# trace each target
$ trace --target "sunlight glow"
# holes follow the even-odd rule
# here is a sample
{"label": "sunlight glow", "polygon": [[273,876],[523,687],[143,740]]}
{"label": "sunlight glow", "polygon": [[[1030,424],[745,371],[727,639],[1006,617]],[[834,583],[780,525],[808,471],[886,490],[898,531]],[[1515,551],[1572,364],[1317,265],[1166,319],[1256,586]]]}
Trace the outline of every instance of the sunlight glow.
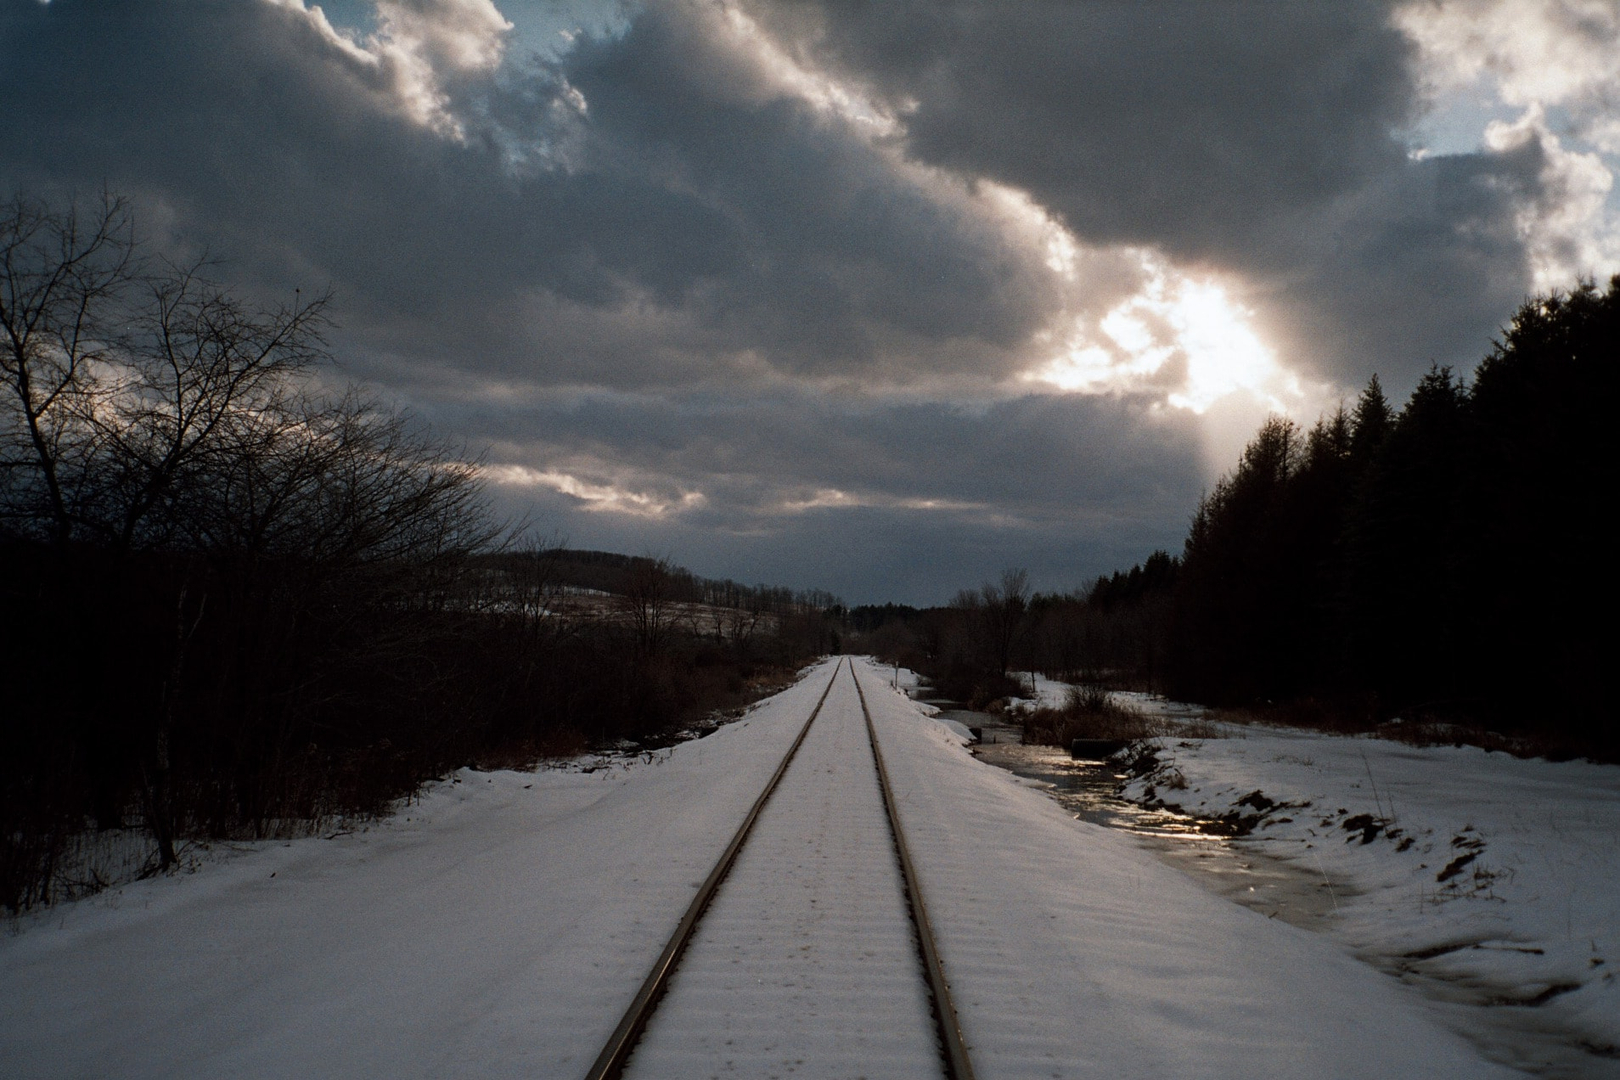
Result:
{"label": "sunlight glow", "polygon": [[1246,392],[1271,409],[1288,413],[1302,403],[1305,396],[1297,378],[1285,370],[1251,325],[1254,313],[1235,302],[1219,283],[1182,276],[1149,253],[1141,254],[1146,283],[1137,293],[1108,311],[1089,329],[1084,318],[1078,321],[1063,353],[1025,377],[1070,392],[1113,393],[1158,390],[1169,405],[1201,414],[1230,394]]}
{"label": "sunlight glow", "polygon": [[1234,305],[1222,289],[1215,285],[1187,282],[1181,288],[1179,298],[1166,314],[1187,357],[1188,369],[1184,392],[1170,395],[1170,403],[1201,413],[1222,396],[1245,389],[1272,400],[1279,411],[1287,408],[1274,396],[1279,392],[1294,399],[1302,396],[1296,379],[1279,367],[1272,352],[1259,339],[1245,320],[1253,314]]}

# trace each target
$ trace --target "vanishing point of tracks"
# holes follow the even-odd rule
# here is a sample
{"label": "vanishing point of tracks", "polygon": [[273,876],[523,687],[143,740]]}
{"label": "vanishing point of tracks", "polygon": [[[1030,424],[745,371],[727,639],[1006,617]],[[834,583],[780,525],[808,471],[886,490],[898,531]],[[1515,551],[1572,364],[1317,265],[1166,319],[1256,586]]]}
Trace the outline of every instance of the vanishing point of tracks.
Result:
{"label": "vanishing point of tracks", "polygon": [[920,977],[926,990],[944,1076],[951,1080],[971,1080],[974,1076],[894,797],[872,717],[852,662],[839,662],[804,725],[695,896],[631,1004],[588,1073],[585,1080],[606,1080],[620,1076],[665,994],[682,957],[726,877],[747,844],[756,823],[804,743],[847,664],[857,695],[892,841],[892,849],[909,917]]}

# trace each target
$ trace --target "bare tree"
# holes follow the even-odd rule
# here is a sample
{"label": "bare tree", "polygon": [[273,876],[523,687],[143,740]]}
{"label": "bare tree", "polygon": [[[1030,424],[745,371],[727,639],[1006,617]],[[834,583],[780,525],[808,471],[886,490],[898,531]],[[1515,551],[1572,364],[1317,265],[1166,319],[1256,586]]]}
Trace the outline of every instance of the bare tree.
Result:
{"label": "bare tree", "polygon": [[240,457],[246,443],[239,428],[286,426],[294,376],[327,357],[324,339],[326,295],[272,308],[254,308],[203,276],[200,265],[155,267],[138,256],[128,200],[107,194],[96,207],[56,209],[19,195],[0,211],[0,498],[0,522],[25,534],[49,536],[60,544],[83,532],[123,550],[162,541],[173,515],[155,513],[185,485],[187,473],[208,474],[222,458]]}
{"label": "bare tree", "polygon": [[1022,567],[1004,570],[998,583],[986,582],[979,591],[982,604],[980,611],[985,624],[989,643],[1000,674],[1005,675],[1010,665],[1012,651],[1024,624],[1029,599],[1028,574]]}
{"label": "bare tree", "polygon": [[671,561],[668,557],[653,558],[645,557],[634,561],[617,605],[630,624],[639,657],[649,659],[661,651],[674,629],[678,615]]}
{"label": "bare tree", "polygon": [[[490,549],[498,529],[484,511],[477,469],[404,415],[355,391],[327,394],[307,375],[326,360],[326,295],[265,307],[245,300],[189,267],[138,258],[127,202],[109,196],[94,210],[59,209],[20,197],[0,207],[0,532],[21,566],[43,567],[47,585],[28,590],[19,569],[4,595],[34,605],[30,631],[6,639],[27,654],[12,670],[51,672],[25,689],[37,715],[46,699],[66,760],[82,770],[96,821],[117,825],[131,787],[141,787],[161,867],[173,865],[176,839],[199,812],[264,823],[286,806],[296,785],[278,791],[290,747],[303,754],[315,716],[335,731],[347,722],[337,699],[378,691],[354,670],[399,671],[417,689],[435,686],[432,634],[442,643],[461,611],[432,622],[422,614],[449,612],[464,596],[469,553]],[[175,779],[211,754],[217,772],[199,789]],[[190,800],[211,789],[231,806],[200,812]],[[8,833],[0,820],[0,863]],[[94,675],[64,680],[81,667]]]}
{"label": "bare tree", "polygon": [[717,644],[729,646],[739,661],[746,659],[751,641],[763,615],[760,605],[755,602],[746,607],[724,607],[712,602],[708,611],[708,618]]}
{"label": "bare tree", "polygon": [[82,443],[89,433],[83,422],[100,388],[97,365],[116,350],[122,304],[137,273],[131,215],[127,200],[108,194],[93,208],[56,209],[18,194],[0,209],[0,376],[0,522],[28,533],[44,532],[60,545],[71,539],[76,523],[73,465],[84,456]]}
{"label": "bare tree", "polygon": [[116,547],[127,550],[141,540],[142,529],[152,530],[147,541],[162,541],[164,523],[151,521],[153,511],[186,483],[187,474],[204,477],[217,472],[220,461],[240,458],[248,447],[240,428],[262,428],[265,419],[282,432],[300,427],[294,378],[327,356],[323,334],[328,295],[267,309],[255,309],[203,277],[196,266],[172,268],[144,282],[148,294],[134,322],[136,330],[124,357],[126,376],[98,414],[113,483],[100,524]]}

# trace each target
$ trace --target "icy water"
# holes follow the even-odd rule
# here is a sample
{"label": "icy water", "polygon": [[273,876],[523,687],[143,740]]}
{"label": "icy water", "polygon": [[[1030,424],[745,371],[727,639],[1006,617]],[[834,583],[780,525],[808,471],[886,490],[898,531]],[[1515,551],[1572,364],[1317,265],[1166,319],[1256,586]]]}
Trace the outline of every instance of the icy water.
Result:
{"label": "icy water", "polygon": [[1336,914],[1339,901],[1349,894],[1347,886],[1265,852],[1266,840],[1250,836],[1236,842],[1216,831],[1216,823],[1164,810],[1148,810],[1115,794],[1126,775],[1117,762],[1076,760],[1061,748],[1020,745],[1021,730],[989,714],[954,708],[952,702],[927,702],[941,708],[941,716],[982,731],[982,742],[971,749],[978,758],[1049,787],[1049,795],[1079,819],[1130,833],[1163,860],[1196,877],[1206,887],[1231,900],[1303,928],[1318,929]]}

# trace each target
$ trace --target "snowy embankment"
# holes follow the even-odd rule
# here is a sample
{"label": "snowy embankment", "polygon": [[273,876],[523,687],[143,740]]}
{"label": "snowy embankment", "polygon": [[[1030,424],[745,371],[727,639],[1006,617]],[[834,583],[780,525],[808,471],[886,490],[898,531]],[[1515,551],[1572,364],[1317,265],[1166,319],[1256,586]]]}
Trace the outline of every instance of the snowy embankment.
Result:
{"label": "snowy embankment", "polygon": [[[0,943],[0,1072],[7,1076],[231,1077],[569,1077],[583,1075],[708,869],[825,686],[830,662],[737,722],[648,761],[598,771],[460,772],[389,821],[352,835],[266,846],[177,877],[143,882],[28,919]],[[1121,834],[1074,820],[1040,792],[967,754],[960,733],[926,716],[870,666],[858,663],[979,1077],[1490,1077],[1507,1075],[1416,1005],[1416,995],[1327,940],[1213,896]],[[796,1075],[826,1075],[816,1048],[849,1042],[870,1019],[834,1007],[825,1026],[794,1019],[805,1040]],[[804,872],[765,875],[785,895],[758,911],[797,911],[789,894],[823,878],[813,828],[805,832]],[[811,757],[809,774],[829,785],[871,785],[864,771]],[[855,1000],[852,986],[799,979],[831,1007]],[[731,1018],[772,1030],[746,986]],[[729,1007],[719,1000],[705,1013],[723,1043]],[[834,740],[858,758],[859,740]]]}
{"label": "snowy embankment", "polygon": [[1562,1025],[1596,1058],[1613,1058],[1620,1041],[1620,766],[1521,759],[1472,747],[1417,747],[1376,738],[1335,736],[1291,729],[1221,725],[1225,739],[1159,740],[1158,766],[1127,785],[1126,797],[1184,810],[1202,818],[1227,817],[1245,836],[1236,843],[1300,865],[1336,883],[1339,914],[1326,929],[1366,959],[1439,997],[1474,1005],[1524,1007],[1517,1021],[1526,1027]]}

